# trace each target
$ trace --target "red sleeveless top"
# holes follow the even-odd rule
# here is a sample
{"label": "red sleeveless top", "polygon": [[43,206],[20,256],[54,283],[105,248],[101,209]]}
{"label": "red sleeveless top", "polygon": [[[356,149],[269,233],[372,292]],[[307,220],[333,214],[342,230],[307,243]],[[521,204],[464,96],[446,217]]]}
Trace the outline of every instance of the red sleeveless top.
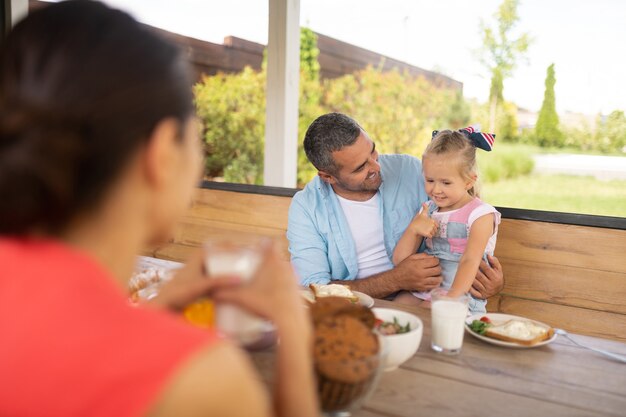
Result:
{"label": "red sleeveless top", "polygon": [[95,417],[112,417],[141,416],[148,412],[168,380],[182,363],[193,353],[218,340],[217,334],[189,326],[179,318],[164,311],[143,307],[132,307],[127,300],[127,296],[109,273],[86,254],[57,242],[32,240],[0,239],[0,416]]}

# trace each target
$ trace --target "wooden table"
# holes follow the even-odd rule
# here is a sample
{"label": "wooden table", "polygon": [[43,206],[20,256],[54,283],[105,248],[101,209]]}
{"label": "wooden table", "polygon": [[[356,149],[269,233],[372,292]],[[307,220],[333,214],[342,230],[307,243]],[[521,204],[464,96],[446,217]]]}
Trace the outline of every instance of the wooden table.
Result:
{"label": "wooden table", "polygon": [[[411,307],[377,299],[375,306],[400,309],[416,314],[424,322],[424,332],[418,352],[397,370],[383,373],[376,389],[365,406],[351,414],[355,417],[391,416],[482,416],[626,416],[626,365],[577,346],[559,336],[552,344],[530,349],[513,349],[491,345],[466,334],[462,351],[457,357],[438,354],[430,349],[431,329],[430,310],[418,307]],[[587,345],[626,355],[626,344],[614,341],[579,335],[572,335],[576,340]],[[271,383],[274,358],[273,349],[252,353],[252,358],[264,378]],[[142,256],[138,261],[139,268],[176,268],[182,264]]]}
{"label": "wooden table", "polygon": [[[355,417],[388,416],[524,416],[626,416],[626,365],[585,349],[580,348],[560,336],[552,344],[530,349],[514,349],[492,345],[466,334],[462,351],[457,357],[438,354],[430,349],[430,310],[402,305],[388,301],[376,300],[376,306],[401,309],[416,314],[424,322],[424,332],[418,352],[397,370],[383,373],[377,388],[363,408],[351,414]],[[626,355],[626,344],[609,340],[577,335],[572,335],[576,340],[587,345]],[[252,353],[254,360],[263,375],[270,379],[273,352],[266,351]]]}

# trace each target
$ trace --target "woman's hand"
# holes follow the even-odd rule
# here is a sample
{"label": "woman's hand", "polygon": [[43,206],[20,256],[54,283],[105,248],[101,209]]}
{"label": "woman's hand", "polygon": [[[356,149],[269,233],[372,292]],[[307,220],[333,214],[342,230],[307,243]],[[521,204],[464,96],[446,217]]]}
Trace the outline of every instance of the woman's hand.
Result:
{"label": "woman's hand", "polygon": [[211,297],[213,292],[219,289],[228,288],[239,285],[242,281],[237,277],[230,277],[226,276],[218,278],[209,279],[205,273],[204,263],[206,254],[205,249],[198,249],[193,254],[188,261],[185,266],[176,272],[172,279],[164,283],[160,289],[158,295],[146,303],[147,304],[175,310],[181,310],[186,306],[199,298],[204,296]]}
{"label": "woman's hand", "polygon": [[280,260],[273,243],[263,244],[262,253],[263,259],[257,271],[251,280],[238,286],[222,286],[213,293],[213,297],[217,303],[229,303],[234,304],[257,315],[273,321],[278,325],[284,321],[305,318],[304,304],[298,290],[297,279],[289,262]]}
{"label": "woman's hand", "polygon": [[481,299],[486,299],[498,294],[504,287],[504,278],[501,264],[496,257],[488,255],[487,256],[489,264],[483,260],[481,261],[478,272],[470,290],[470,294],[476,298]]}

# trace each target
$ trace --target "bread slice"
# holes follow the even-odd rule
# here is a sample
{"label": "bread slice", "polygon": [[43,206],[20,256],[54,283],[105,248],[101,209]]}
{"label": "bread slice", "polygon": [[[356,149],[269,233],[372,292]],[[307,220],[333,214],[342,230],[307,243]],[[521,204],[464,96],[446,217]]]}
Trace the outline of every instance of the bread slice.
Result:
{"label": "bread slice", "polygon": [[548,339],[552,337],[554,333],[553,329],[528,320],[512,319],[499,324],[495,324],[487,328],[484,334],[486,336],[500,340],[519,344],[527,346],[531,346]]}
{"label": "bread slice", "polygon": [[309,286],[314,295],[316,299],[323,297],[336,297],[345,298],[353,302],[357,302],[359,300],[358,296],[353,293],[347,285],[335,284],[329,284],[325,285],[319,284],[310,284]]}

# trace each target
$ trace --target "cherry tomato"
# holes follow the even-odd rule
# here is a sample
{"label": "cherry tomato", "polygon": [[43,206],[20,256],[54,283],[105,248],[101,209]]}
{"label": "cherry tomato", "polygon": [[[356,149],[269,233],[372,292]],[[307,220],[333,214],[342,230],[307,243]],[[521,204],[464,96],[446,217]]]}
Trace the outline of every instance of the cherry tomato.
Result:
{"label": "cherry tomato", "polygon": [[491,323],[491,320],[486,316],[484,316],[480,318],[480,321],[487,323]]}

